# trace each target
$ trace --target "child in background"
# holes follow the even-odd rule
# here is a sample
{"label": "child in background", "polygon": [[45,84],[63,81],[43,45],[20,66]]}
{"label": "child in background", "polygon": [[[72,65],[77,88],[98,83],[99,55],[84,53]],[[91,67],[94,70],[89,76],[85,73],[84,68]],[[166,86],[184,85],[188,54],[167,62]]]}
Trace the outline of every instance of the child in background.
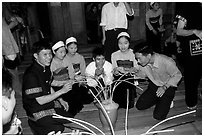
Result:
{"label": "child in background", "polygon": [[149,43],[148,45],[152,47],[153,51],[159,53],[161,52],[161,40],[162,32],[164,31],[163,22],[163,11],[160,7],[160,6],[159,2],[150,2],[150,8],[146,13],[146,38],[148,43]]}
{"label": "child in background", "polygon": [[[75,77],[74,78],[78,81],[82,81],[84,80],[86,65],[85,60],[83,56],[77,52],[78,48],[77,47],[77,42],[76,38],[72,37],[69,37],[66,41],[66,47],[68,52],[67,53],[66,57],[65,57],[66,59],[71,65],[74,71],[74,73],[70,75]],[[77,88],[81,91],[82,91],[84,103],[87,104],[91,103],[92,101],[92,99],[88,93],[88,89],[84,86],[83,87],[83,82],[78,82],[80,83],[73,85]]]}
{"label": "child in background", "polygon": [[177,54],[181,53],[180,43],[181,42],[177,41],[176,34],[176,27],[175,29],[174,25],[172,25],[172,31],[170,37],[167,38],[165,42],[165,54],[170,57],[172,57],[175,61],[177,57]]}
{"label": "child in background", "polygon": [[[133,50],[129,48],[130,44],[130,35],[126,32],[121,32],[118,36],[117,38],[119,50],[113,53],[112,52],[111,59],[113,67],[113,71],[114,77],[115,79],[119,79],[124,73],[132,72],[134,69],[138,67],[138,65],[134,55]],[[129,89],[129,108],[132,108],[134,105],[134,101],[136,97],[136,90],[134,86],[128,83],[122,82],[121,84],[117,86],[116,90],[114,92],[113,100],[117,103],[118,103],[120,108],[126,108],[127,89]],[[130,73],[123,76],[123,78],[121,80],[128,78],[133,78],[133,77]],[[128,81],[134,84],[134,82],[138,82],[132,79]]]}
{"label": "child in background", "polygon": [[164,54],[170,57],[175,61],[181,72],[183,72],[183,59],[182,50],[180,46],[180,42],[177,39],[175,24],[173,22],[172,27],[171,33],[170,37],[167,38],[165,42]]}
{"label": "child in background", "polygon": [[18,135],[22,134],[22,132],[21,121],[18,119],[14,109],[15,109],[16,101],[15,96],[15,92],[12,87],[12,81],[11,74],[7,71],[4,69],[2,69],[2,124],[3,130],[2,128],[3,134]]}

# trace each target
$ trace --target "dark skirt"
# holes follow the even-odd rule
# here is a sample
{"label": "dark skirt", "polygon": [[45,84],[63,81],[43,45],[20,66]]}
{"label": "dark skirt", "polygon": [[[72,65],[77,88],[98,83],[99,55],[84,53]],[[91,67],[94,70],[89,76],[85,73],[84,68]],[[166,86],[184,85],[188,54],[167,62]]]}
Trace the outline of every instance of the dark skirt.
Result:
{"label": "dark skirt", "polygon": [[[119,108],[126,108],[127,106],[127,90],[129,90],[129,107],[127,108],[131,108],[134,107],[134,101],[137,95],[136,92],[136,87],[134,85],[124,82],[120,82],[122,83],[118,85],[115,90],[113,94],[113,101],[119,104]],[[123,80],[131,77],[133,76],[125,76],[120,80]],[[127,81],[130,81],[128,82],[134,83],[134,80],[132,79]],[[115,79],[119,79],[120,76],[114,76]],[[114,83],[113,84],[114,86]]]}

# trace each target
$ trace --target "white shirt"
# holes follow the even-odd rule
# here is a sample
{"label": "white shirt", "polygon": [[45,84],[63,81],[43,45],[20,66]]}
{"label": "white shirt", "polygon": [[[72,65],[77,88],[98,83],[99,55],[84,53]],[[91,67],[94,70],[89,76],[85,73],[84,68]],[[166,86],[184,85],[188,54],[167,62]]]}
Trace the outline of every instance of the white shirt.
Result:
{"label": "white shirt", "polygon": [[[105,85],[109,85],[111,84],[113,80],[113,76],[112,71],[113,70],[112,65],[110,62],[106,61],[105,62],[103,66],[105,75],[105,77],[101,76],[103,75],[99,76],[100,77],[103,79]],[[94,61],[90,63],[86,68],[85,72],[86,76],[89,76],[94,77],[95,75],[96,65],[95,61]],[[94,79],[88,78],[87,77],[87,82],[89,86],[95,87],[97,84],[97,83]]]}
{"label": "white shirt", "polygon": [[[116,28],[123,28],[127,29],[128,25],[128,23],[126,15],[127,14],[129,15],[124,4],[125,3],[119,2],[119,3],[117,7],[114,6],[113,2],[112,2],[105,4],[102,9],[101,20],[100,26],[105,26],[105,29],[106,31],[109,30]],[[130,16],[132,16],[131,14]],[[134,12],[133,13],[134,15]]]}

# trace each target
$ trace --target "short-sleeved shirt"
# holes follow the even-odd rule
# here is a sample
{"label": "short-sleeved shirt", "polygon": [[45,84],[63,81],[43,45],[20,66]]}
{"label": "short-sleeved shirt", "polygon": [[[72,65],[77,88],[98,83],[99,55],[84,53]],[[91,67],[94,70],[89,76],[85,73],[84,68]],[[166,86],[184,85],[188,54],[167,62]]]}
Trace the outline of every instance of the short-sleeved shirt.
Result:
{"label": "short-sleeved shirt", "polygon": [[29,117],[33,117],[33,114],[42,111],[46,110],[50,110],[54,108],[54,101],[49,102],[45,104],[41,105],[37,102],[36,98],[46,95],[52,94],[50,89],[51,85],[51,73],[50,68],[49,66],[45,67],[41,66],[40,64],[35,61],[34,62],[29,68],[28,68],[24,74],[23,79],[23,91],[22,95],[23,101],[23,106],[26,111],[26,112]]}

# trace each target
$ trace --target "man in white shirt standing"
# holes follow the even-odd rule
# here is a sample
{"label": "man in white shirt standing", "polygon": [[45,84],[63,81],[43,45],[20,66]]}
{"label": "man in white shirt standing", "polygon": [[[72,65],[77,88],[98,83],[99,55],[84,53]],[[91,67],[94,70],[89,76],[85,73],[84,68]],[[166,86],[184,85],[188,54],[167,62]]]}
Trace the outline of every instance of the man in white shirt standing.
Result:
{"label": "man in white shirt standing", "polygon": [[117,41],[117,37],[119,33],[123,31],[127,31],[128,25],[127,15],[132,16],[134,13],[133,9],[131,9],[130,5],[126,2],[112,2],[105,4],[102,9],[101,20],[100,26],[102,26],[102,35],[103,33],[102,45],[104,45],[105,55],[106,60],[110,62],[111,60],[111,53],[112,53],[118,50]]}

